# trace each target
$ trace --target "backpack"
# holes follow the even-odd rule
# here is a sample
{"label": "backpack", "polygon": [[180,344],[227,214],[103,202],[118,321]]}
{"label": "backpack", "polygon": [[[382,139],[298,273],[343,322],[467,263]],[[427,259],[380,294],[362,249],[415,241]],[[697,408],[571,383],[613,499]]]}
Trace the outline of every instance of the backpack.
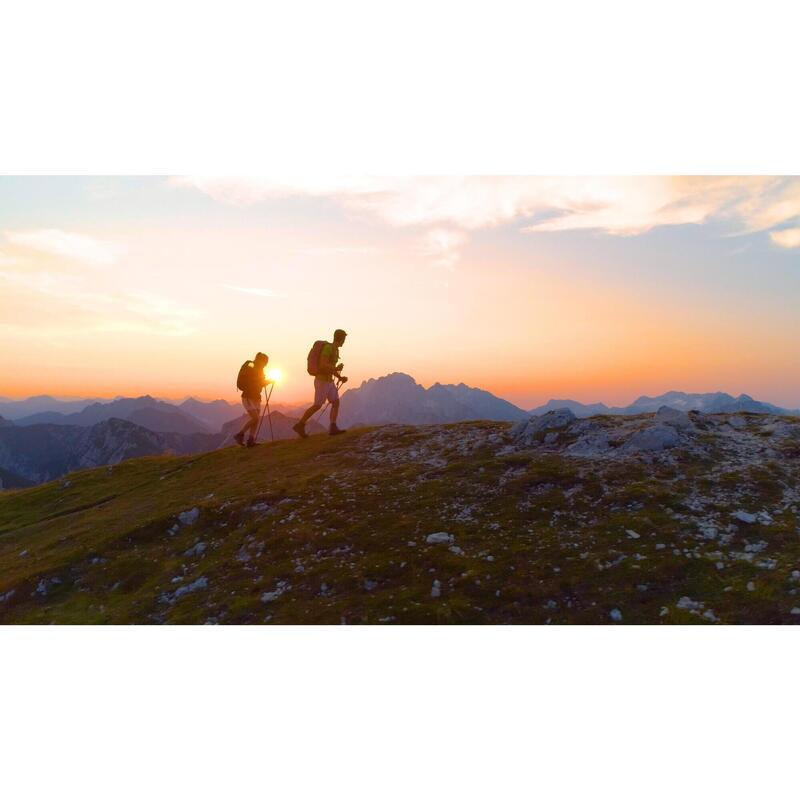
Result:
{"label": "backpack", "polygon": [[258,377],[254,362],[248,360],[244,362],[239,371],[237,379],[237,389],[240,391],[249,395],[260,394],[260,386],[257,385]]}
{"label": "backpack", "polygon": [[319,373],[319,362],[321,353],[323,348],[328,342],[321,340],[314,341],[314,343],[307,356],[307,370],[310,375],[315,376]]}

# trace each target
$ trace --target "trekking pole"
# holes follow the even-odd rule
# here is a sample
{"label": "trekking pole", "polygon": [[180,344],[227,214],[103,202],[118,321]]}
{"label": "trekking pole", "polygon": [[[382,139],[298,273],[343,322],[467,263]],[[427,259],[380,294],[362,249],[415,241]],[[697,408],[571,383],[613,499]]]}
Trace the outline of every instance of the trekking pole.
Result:
{"label": "trekking pole", "polygon": [[[257,428],[255,436],[255,440],[257,441],[263,421],[265,413],[267,413],[269,409],[269,399],[271,395],[275,383],[271,384],[269,394],[267,394],[266,386],[265,385],[264,390],[266,401],[265,406],[262,412],[258,427]],[[274,435],[272,430],[271,413],[269,416],[269,421],[272,440],[274,443]]]}
{"label": "trekking pole", "polygon": [[[316,421],[321,424],[327,410],[331,404],[330,401],[326,399],[326,403],[321,410],[311,417],[310,421],[314,420],[316,417]],[[336,385],[337,390],[342,384],[341,378],[337,378]],[[315,415],[320,414],[319,418]]]}
{"label": "trekking pole", "polygon": [[271,397],[272,392],[274,388],[274,383],[271,383],[270,390],[268,396],[266,393],[266,388],[265,386],[266,404],[267,416],[268,418],[272,443],[274,444],[274,434],[273,427],[271,419],[271,412],[269,408],[269,401]]}

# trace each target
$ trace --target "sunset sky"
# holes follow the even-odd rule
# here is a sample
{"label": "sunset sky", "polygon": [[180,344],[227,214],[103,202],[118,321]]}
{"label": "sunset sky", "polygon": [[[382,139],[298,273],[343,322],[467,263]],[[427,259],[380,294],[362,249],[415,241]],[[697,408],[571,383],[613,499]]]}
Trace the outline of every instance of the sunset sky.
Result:
{"label": "sunset sky", "polygon": [[625,404],[639,396],[671,390],[744,392],[788,407],[800,407],[800,178],[483,178],[264,179],[0,177],[0,395],[115,396],[149,393],[161,397],[236,398],[235,377],[242,360],[263,349],[287,377],[275,394],[287,402],[311,397],[304,359],[312,342],[343,326],[350,334],[341,356],[352,385],[395,371],[408,372],[424,385],[460,381],[485,388],[528,409],[552,397]]}

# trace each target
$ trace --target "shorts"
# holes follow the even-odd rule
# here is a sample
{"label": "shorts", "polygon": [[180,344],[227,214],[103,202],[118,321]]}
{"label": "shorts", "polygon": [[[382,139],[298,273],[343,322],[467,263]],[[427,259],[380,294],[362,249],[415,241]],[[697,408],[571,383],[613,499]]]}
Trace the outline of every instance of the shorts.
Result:
{"label": "shorts", "polygon": [[250,398],[243,395],[242,398],[242,404],[244,408],[248,413],[252,413],[259,414],[261,407],[260,402],[260,398]]}
{"label": "shorts", "polygon": [[314,399],[314,405],[323,405],[326,400],[332,403],[337,402],[339,398],[338,388],[333,381],[327,381],[319,378],[315,378],[314,383],[315,394]]}

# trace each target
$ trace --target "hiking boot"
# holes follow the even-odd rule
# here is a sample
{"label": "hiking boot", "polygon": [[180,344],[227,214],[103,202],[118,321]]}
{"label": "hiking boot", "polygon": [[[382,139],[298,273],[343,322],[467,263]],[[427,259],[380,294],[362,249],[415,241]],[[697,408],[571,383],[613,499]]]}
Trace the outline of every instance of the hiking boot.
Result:
{"label": "hiking boot", "polygon": [[329,435],[332,436],[339,435],[344,433],[347,431],[340,429],[335,423],[331,423],[329,430]]}
{"label": "hiking boot", "polygon": [[244,446],[244,434],[240,432],[241,433],[238,433],[233,437],[235,442],[240,446]]}
{"label": "hiking boot", "polygon": [[301,438],[307,438],[308,435],[305,430],[305,426],[302,421],[298,421],[292,428]]}
{"label": "hiking boot", "polygon": [[253,439],[249,439],[247,442],[246,446],[249,448],[255,447],[258,443]]}

